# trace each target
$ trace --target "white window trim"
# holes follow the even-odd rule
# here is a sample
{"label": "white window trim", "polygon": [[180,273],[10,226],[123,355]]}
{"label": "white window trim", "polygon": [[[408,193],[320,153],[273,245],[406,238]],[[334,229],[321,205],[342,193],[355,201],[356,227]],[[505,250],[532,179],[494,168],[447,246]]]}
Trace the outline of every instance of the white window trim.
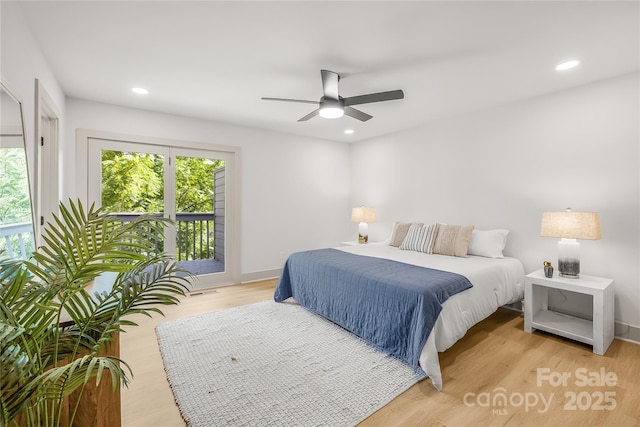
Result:
{"label": "white window trim", "polygon": [[225,218],[227,229],[225,240],[227,255],[230,259],[229,280],[224,282],[217,282],[210,287],[240,283],[241,262],[240,249],[240,227],[241,151],[240,147],[144,136],[132,135],[85,129],[76,129],[76,160],[77,194],[79,198],[85,205],[88,203],[89,195],[88,181],[89,173],[88,149],[89,139],[102,139],[151,145],[200,150],[224,152],[231,158],[226,164],[228,176],[232,179],[226,180],[225,193],[227,207],[230,214]]}

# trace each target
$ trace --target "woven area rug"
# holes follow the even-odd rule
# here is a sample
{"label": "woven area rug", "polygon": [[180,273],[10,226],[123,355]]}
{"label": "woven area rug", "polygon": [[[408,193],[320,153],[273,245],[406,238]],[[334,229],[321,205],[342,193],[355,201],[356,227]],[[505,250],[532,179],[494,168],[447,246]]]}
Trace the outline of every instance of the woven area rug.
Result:
{"label": "woven area rug", "polygon": [[160,324],[155,328],[169,382],[182,415],[188,426],[352,426],[359,423],[424,377],[396,359],[378,352],[354,335],[296,304],[267,301]]}

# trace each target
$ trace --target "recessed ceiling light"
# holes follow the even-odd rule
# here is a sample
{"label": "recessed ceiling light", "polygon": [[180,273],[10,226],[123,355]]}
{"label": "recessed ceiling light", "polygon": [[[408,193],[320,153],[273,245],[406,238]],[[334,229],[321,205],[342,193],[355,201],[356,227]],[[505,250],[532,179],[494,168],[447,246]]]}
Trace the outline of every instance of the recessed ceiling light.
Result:
{"label": "recessed ceiling light", "polygon": [[352,129],[347,129],[343,131],[345,132],[344,133],[349,135],[354,133],[354,130]]}
{"label": "recessed ceiling light", "polygon": [[579,65],[581,61],[577,60],[572,60],[564,62],[556,66],[556,70],[558,71],[562,71],[571,69]]}
{"label": "recessed ceiling light", "polygon": [[150,92],[148,90],[140,87],[133,87],[131,90],[135,93],[145,95],[146,95]]}

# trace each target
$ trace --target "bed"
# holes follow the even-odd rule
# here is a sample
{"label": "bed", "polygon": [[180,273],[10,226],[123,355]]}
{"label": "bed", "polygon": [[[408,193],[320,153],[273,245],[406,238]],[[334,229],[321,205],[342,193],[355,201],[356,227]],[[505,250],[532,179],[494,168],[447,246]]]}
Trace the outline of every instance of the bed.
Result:
{"label": "bed", "polygon": [[[518,259],[510,257],[464,256],[452,256],[401,249],[386,242],[334,248],[329,252],[317,251],[323,255],[331,255],[331,259],[344,255],[348,259],[336,270],[343,270],[344,278],[331,279],[331,291],[322,296],[321,306],[307,303],[308,298],[302,297],[307,291],[322,295],[324,284],[316,277],[290,277],[288,260],[275,293],[274,299],[280,302],[292,297],[299,303],[350,330],[368,341],[353,324],[348,321],[354,315],[323,310],[327,306],[339,305],[346,295],[334,289],[346,289],[362,285],[360,274],[355,267],[351,272],[347,266],[356,259],[347,257],[358,256],[371,262],[377,259],[381,262],[394,262],[440,272],[449,272],[467,279],[471,284],[444,296],[443,302],[438,309],[437,316],[427,329],[426,336],[415,340],[421,344],[415,357],[419,368],[425,372],[437,390],[442,390],[443,384],[437,352],[443,352],[464,336],[467,330],[496,311],[498,307],[521,300],[523,296],[524,278],[524,268]],[[363,322],[371,321],[372,316],[365,313],[360,316]],[[357,304],[356,311],[367,304]],[[426,322],[420,316],[418,323]],[[410,334],[418,334],[412,329]],[[390,329],[392,334],[396,333],[394,329]],[[423,333],[421,328],[417,333]]]}

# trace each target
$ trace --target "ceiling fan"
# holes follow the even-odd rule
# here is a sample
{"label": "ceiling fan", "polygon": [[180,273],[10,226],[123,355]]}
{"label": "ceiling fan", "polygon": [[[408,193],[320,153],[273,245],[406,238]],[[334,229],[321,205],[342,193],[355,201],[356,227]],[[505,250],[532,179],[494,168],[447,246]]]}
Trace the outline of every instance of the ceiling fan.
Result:
{"label": "ceiling fan", "polygon": [[364,122],[372,118],[372,116],[352,107],[354,105],[393,100],[405,98],[402,90],[396,90],[343,98],[338,91],[338,83],[341,77],[335,72],[325,70],[321,70],[321,75],[324,95],[317,101],[302,100],[294,99],[262,97],[261,100],[292,102],[314,104],[318,105],[317,109],[301,118],[297,121],[306,121],[318,115],[325,118],[338,118],[346,115]]}

